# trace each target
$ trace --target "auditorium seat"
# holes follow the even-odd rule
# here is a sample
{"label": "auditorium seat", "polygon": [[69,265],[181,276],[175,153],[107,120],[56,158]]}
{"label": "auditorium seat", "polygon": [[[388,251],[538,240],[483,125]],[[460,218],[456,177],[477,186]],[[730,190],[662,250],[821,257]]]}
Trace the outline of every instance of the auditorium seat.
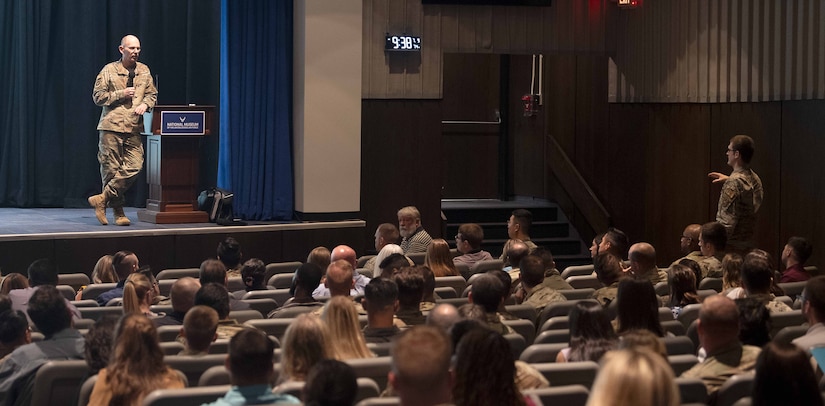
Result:
{"label": "auditorium seat", "polygon": [[507,341],[510,347],[514,360],[518,359],[527,346],[527,342],[523,336],[517,333],[505,334],[504,337]]}
{"label": "auditorium seat", "polygon": [[368,278],[373,279],[374,275],[374,269],[358,268],[354,270],[359,274]]}
{"label": "auditorium seat", "polygon": [[357,260],[356,264],[357,268],[363,268],[366,263],[372,258],[376,257],[376,255],[364,255],[360,257]]}
{"label": "auditorium seat", "polygon": [[771,333],[772,337],[776,336],[782,328],[794,326],[801,326],[805,321],[804,315],[803,315],[801,310],[794,310],[790,312],[775,313],[771,314],[771,324],[772,328]]}
{"label": "auditorium seat", "polygon": [[294,277],[294,272],[292,273],[284,273],[276,274],[269,278],[267,285],[275,288],[276,289],[289,289],[291,285],[292,281]]}
{"label": "auditorium seat", "polygon": [[426,257],[426,252],[415,252],[417,253],[412,253],[406,254],[407,257],[413,261],[415,265],[424,265]]}
{"label": "auditorium seat", "polygon": [[177,355],[186,348],[183,343],[175,341],[163,341],[159,343],[161,350],[165,356],[168,355]]}
{"label": "auditorium seat", "polygon": [[385,342],[381,343],[367,343],[367,348],[374,353],[377,357],[389,356],[393,343],[391,342]]}
{"label": "auditorium seat", "polygon": [[667,307],[659,307],[658,310],[659,318],[660,322],[670,321],[674,321],[673,313],[671,309]]}
{"label": "auditorium seat", "polygon": [[444,299],[436,299],[436,303],[439,304],[444,303],[448,303],[454,305],[455,307],[459,307],[462,305],[469,303],[469,301],[467,297],[458,297],[460,298]]}
{"label": "auditorium seat", "polygon": [[66,399],[78,399],[80,391],[80,383],[84,377],[88,374],[89,367],[84,360],[65,360],[61,361],[49,361],[38,369],[34,379],[31,403],[32,406],[49,406],[64,403]]}
{"label": "auditorium seat", "polygon": [[595,275],[582,275],[580,276],[571,276],[565,280],[575,289],[591,288],[596,290],[605,286],[601,283]]}
{"label": "auditorium seat", "polygon": [[701,304],[691,304],[684,307],[678,317],[677,320],[681,322],[687,329],[694,320],[698,319],[699,311],[701,308]]}
{"label": "auditorium seat", "polygon": [[666,350],[668,355],[695,354],[696,351],[692,341],[688,337],[684,336],[678,336],[676,337],[665,337],[660,339],[665,343]]}
{"label": "auditorium seat", "polygon": [[283,308],[272,318],[285,319],[291,319],[297,317],[298,315],[311,312],[317,309],[319,307],[301,306],[295,306],[293,307]]}
{"label": "auditorium seat", "polygon": [[583,299],[581,300],[569,300],[562,302],[557,302],[549,304],[542,310],[539,316],[537,325],[541,326],[549,319],[553,317],[564,316],[568,316],[571,310],[575,307],[578,302],[589,302],[599,304],[595,299]]}
{"label": "auditorium seat", "polygon": [[680,375],[684,372],[691,368],[698,363],[698,359],[695,355],[691,354],[681,354],[677,355],[668,355],[668,361],[674,371],[674,375],[678,377]]}
{"label": "auditorium seat", "polygon": [[534,344],[559,343],[569,343],[570,332],[566,329],[562,330],[549,330],[542,332],[535,337]]}
{"label": "auditorium seat", "polygon": [[592,386],[597,374],[599,366],[596,362],[587,361],[581,362],[553,363],[548,363],[530,364],[537,370],[549,381],[552,387],[571,385],[582,385],[588,388]]}
{"label": "auditorium seat", "polygon": [[698,286],[699,290],[711,289],[717,292],[722,292],[723,282],[722,278],[703,278],[700,282]]}
{"label": "auditorium seat", "polygon": [[800,325],[798,326],[791,326],[785,327],[778,331],[778,333],[773,337],[773,341],[780,344],[791,344],[793,340],[806,334],[809,326],[805,325]]}
{"label": "auditorium seat", "polygon": [[589,394],[587,387],[580,385],[567,385],[557,387],[555,384],[553,387],[536,389],[529,389],[521,392],[522,394],[531,398],[536,404],[551,405],[580,406],[586,405]]}
{"label": "auditorium seat", "polygon": [[513,305],[506,305],[505,310],[512,315],[521,319],[530,321],[533,323],[535,323],[537,317],[537,313],[535,307],[531,305],[527,304],[515,304]]}
{"label": "auditorium seat", "polygon": [[185,277],[190,277],[198,279],[200,271],[199,268],[176,268],[172,269],[166,269],[159,272],[156,276],[157,281],[164,280],[174,280],[179,279]]}
{"label": "auditorium seat", "polygon": [[469,274],[470,269],[468,265],[461,263],[463,264],[455,264],[456,269],[459,273],[459,275],[466,279],[470,276],[470,272]]}
{"label": "auditorium seat", "polygon": [[190,356],[170,355],[164,356],[164,362],[170,367],[179,370],[186,378],[193,385],[199,382],[201,375],[209,368],[216,365],[223,365],[226,358],[226,354],[211,354],[195,357]]}
{"label": "auditorium seat", "polygon": [[696,292],[700,299],[700,302],[705,300],[707,298],[718,294],[720,293],[715,290],[711,289],[701,289]]}
{"label": "auditorium seat", "polygon": [[63,297],[70,301],[75,300],[76,296],[76,291],[72,286],[66,285],[57,285],[56,287],[59,292],[63,295]]}
{"label": "auditorium seat", "polygon": [[87,406],[90,398],[91,393],[97,381],[98,375],[96,374],[86,379],[80,388],[78,400],[78,406]]}
{"label": "auditorium seat", "polygon": [[678,321],[673,319],[666,321],[661,321],[661,325],[666,333],[671,333],[676,336],[684,336],[686,332],[685,327]]}
{"label": "auditorium seat", "polygon": [[564,279],[574,276],[585,276],[590,275],[594,273],[594,268],[593,264],[588,264],[586,265],[579,265],[569,266],[564,269],[561,273],[561,277]]}
{"label": "auditorium seat", "polygon": [[255,298],[253,299],[243,299],[242,302],[247,303],[251,310],[255,310],[259,312],[264,316],[273,310],[279,307],[279,303],[273,299],[267,298]]}
{"label": "auditorium seat", "polygon": [[168,314],[174,311],[174,310],[171,304],[169,305],[154,305],[150,306],[150,310],[153,312],[160,314],[161,313]]}
{"label": "auditorium seat", "polygon": [[400,398],[396,397],[373,397],[361,401],[356,404],[356,406],[401,406]]}
{"label": "auditorium seat", "polygon": [[282,318],[277,318],[275,319],[262,319],[258,320],[254,319],[248,321],[243,324],[257,328],[263,331],[267,334],[275,337],[281,340],[287,328],[291,324],[294,319]]}
{"label": "auditorium seat", "polygon": [[707,388],[701,379],[695,378],[690,378],[676,377],[676,383],[679,389],[682,404],[708,404],[708,397]]}
{"label": "auditorium seat", "polygon": [[381,357],[345,360],[346,363],[353,367],[357,377],[370,378],[374,380],[378,384],[379,388],[386,388],[387,384],[387,375],[391,368],[391,357],[385,356],[386,357]]}
{"label": "auditorium seat", "polygon": [[303,264],[297,261],[291,261],[289,262],[284,262],[270,263],[266,265],[266,273],[265,280],[269,280],[272,275],[284,273],[292,273]]}
{"label": "auditorium seat", "polygon": [[[228,369],[223,365],[217,365],[209,368],[203,372],[198,382],[199,387],[205,386],[228,385],[231,383],[231,378]],[[278,373],[277,369],[275,373]]]}
{"label": "auditorium seat", "polygon": [[58,285],[68,285],[72,287],[75,292],[82,286],[87,286],[91,284],[89,277],[84,273],[70,273],[66,274],[58,274]]}
{"label": "auditorium seat", "polygon": [[592,298],[595,293],[595,289],[591,288],[583,288],[579,289],[563,290],[558,290],[558,292],[565,296],[566,300],[575,300],[588,299]]}
{"label": "auditorium seat", "polygon": [[167,279],[163,280],[157,280],[159,291],[161,296],[166,296],[166,297],[170,296],[172,285],[178,280],[176,279]]}
{"label": "auditorium seat", "polygon": [[217,399],[224,396],[230,389],[232,385],[217,386],[197,387],[179,389],[166,389],[156,390],[147,395],[143,402],[143,406],[169,406],[196,405],[213,402]]}
{"label": "auditorium seat", "polygon": [[232,320],[236,320],[240,325],[250,320],[263,319],[263,315],[259,311],[255,310],[239,310],[235,311],[230,311],[228,319]]}
{"label": "auditorium seat", "polygon": [[805,287],[808,281],[803,281],[801,282],[794,282],[778,283],[778,286],[784,291],[786,295],[795,300],[801,294]]}
{"label": "auditorium seat", "polygon": [[479,261],[474,264],[470,267],[469,274],[472,275],[489,271],[490,270],[499,270],[503,269],[504,265],[502,260],[498,259],[491,260],[487,260]]}
{"label": "auditorium seat", "polygon": [[735,375],[728,379],[719,389],[716,398],[716,406],[731,406],[739,400],[750,395],[752,391],[754,378],[754,374],[744,374],[740,375]]}
{"label": "auditorium seat", "polygon": [[558,353],[563,349],[568,347],[569,343],[549,343],[547,344],[533,344],[527,347],[522,353],[519,358],[522,361],[529,363],[540,363],[555,362]]}
{"label": "auditorium seat", "polygon": [[241,277],[228,277],[227,280],[227,291],[232,292],[242,291],[246,289],[246,286],[243,281]]}
{"label": "auditorium seat", "polygon": [[518,334],[522,336],[527,343],[532,343],[535,338],[536,333],[535,324],[533,321],[525,319],[520,319],[518,320],[502,320],[502,323],[510,327]]}
{"label": "auditorium seat", "polygon": [[435,277],[435,287],[449,287],[453,288],[456,297],[462,293],[468,282],[461,276],[445,276],[443,277]]}
{"label": "auditorium seat", "polygon": [[175,341],[180,332],[180,329],[183,327],[180,325],[165,325],[157,327],[158,336],[160,342],[166,342]]}
{"label": "auditorium seat", "polygon": [[456,298],[458,297],[455,290],[451,287],[445,286],[441,287],[436,287],[434,290],[435,295],[436,295],[441,298]]}
{"label": "auditorium seat", "polygon": [[669,294],[669,289],[668,282],[660,282],[654,285],[654,289],[656,293],[657,296],[664,296]]}
{"label": "auditorium seat", "polygon": [[102,317],[106,315],[110,315],[114,317],[120,318],[123,313],[122,307],[82,307],[77,309],[81,312],[81,318],[87,319],[91,319],[97,321]]}
{"label": "auditorium seat", "polygon": [[539,333],[550,330],[569,329],[569,316],[557,316],[549,319],[544,322],[541,326],[538,332]]}
{"label": "auditorium seat", "polygon": [[71,300],[70,303],[76,307],[99,307],[99,305],[96,300],[88,299],[86,300]]}
{"label": "auditorium seat", "polygon": [[241,299],[255,299],[268,298],[274,300],[279,306],[285,303],[288,299],[292,297],[290,293],[288,288],[284,289],[264,290],[256,290],[247,292]]}

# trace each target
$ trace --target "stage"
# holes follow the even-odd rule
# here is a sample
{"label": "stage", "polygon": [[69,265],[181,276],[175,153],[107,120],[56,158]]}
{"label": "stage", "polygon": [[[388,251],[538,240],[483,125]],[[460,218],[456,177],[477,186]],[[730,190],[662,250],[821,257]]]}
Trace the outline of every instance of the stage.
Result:
{"label": "stage", "polygon": [[250,222],[245,226],[220,226],[212,223],[160,224],[137,221],[137,208],[126,208],[126,214],[133,221],[131,226],[99,225],[91,208],[77,209],[51,208],[0,208],[0,271],[3,275],[13,272],[25,273],[28,265],[36,259],[47,257],[55,260],[61,273],[83,272],[89,274],[100,256],[123,250],[134,251],[138,256],[142,266],[150,265],[156,273],[162,269],[196,267],[205,259],[214,258],[218,242],[231,235],[241,243],[245,259],[256,257],[267,263],[285,261],[304,261],[309,251],[319,245],[331,248],[339,244],[352,245],[360,255],[364,253],[366,238],[365,221],[359,219],[324,222]]}

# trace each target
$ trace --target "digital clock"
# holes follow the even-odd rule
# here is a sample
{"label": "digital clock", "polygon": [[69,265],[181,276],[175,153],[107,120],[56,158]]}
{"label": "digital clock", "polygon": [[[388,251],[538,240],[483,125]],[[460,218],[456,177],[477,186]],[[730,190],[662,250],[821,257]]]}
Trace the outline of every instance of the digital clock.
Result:
{"label": "digital clock", "polygon": [[388,33],[386,35],[385,51],[421,51],[421,38],[417,36],[399,35],[392,35]]}

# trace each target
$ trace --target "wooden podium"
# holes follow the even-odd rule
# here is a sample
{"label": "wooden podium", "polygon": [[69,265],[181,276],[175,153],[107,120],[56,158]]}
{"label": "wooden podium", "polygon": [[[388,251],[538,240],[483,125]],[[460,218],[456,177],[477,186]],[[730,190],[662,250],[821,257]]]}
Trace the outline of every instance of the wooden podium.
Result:
{"label": "wooden podium", "polygon": [[210,134],[215,110],[214,106],[168,105],[154,107],[151,122],[151,134],[147,134],[146,153],[146,167],[149,192],[146,208],[138,211],[138,220],[157,224],[200,223],[209,222],[208,213],[198,210],[197,199],[198,194],[197,187],[199,180],[199,146],[201,138]]}

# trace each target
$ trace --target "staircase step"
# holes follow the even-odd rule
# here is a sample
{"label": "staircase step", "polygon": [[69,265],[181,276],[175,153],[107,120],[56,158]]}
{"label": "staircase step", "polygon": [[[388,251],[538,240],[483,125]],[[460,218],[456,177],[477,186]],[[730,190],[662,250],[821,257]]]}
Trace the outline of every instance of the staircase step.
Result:
{"label": "staircase step", "polygon": [[[553,222],[549,221],[543,221],[532,223],[530,234],[532,239],[543,238],[562,238],[570,236],[569,227],[569,223],[558,221]],[[483,228],[485,239],[508,239],[507,228],[506,223],[477,223]],[[461,224],[448,223],[446,227],[447,237],[452,238],[456,235]]]}
{"label": "staircase step", "polygon": [[[505,223],[508,221],[512,211],[518,208],[526,208],[516,204],[512,208],[508,207],[491,207],[469,208],[467,207],[446,209],[442,204],[442,211],[444,212],[447,222],[453,224],[458,224],[471,222],[480,223]],[[532,214],[534,223],[542,221],[558,221],[558,207],[530,207],[528,209]]]}

